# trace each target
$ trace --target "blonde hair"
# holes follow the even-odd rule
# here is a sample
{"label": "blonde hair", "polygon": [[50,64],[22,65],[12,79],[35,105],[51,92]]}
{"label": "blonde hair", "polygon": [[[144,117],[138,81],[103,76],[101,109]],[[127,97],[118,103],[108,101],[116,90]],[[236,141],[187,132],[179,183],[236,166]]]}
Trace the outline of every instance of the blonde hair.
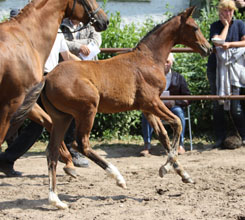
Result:
{"label": "blonde hair", "polygon": [[220,0],[220,2],[218,6],[219,11],[221,9],[228,9],[237,10],[237,8],[235,4],[234,0]]}

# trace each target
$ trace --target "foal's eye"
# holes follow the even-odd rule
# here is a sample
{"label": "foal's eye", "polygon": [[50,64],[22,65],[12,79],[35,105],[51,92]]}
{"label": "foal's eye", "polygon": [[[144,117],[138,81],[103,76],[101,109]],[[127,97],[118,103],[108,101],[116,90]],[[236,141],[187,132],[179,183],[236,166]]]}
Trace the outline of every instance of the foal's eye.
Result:
{"label": "foal's eye", "polygon": [[198,27],[194,27],[194,31],[198,31],[199,28]]}

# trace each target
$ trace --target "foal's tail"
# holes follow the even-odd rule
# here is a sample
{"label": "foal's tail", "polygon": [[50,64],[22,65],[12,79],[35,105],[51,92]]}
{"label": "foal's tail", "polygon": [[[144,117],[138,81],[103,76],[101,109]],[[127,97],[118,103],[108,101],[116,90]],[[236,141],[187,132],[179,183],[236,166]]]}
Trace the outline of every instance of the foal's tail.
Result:
{"label": "foal's tail", "polygon": [[27,93],[24,100],[22,104],[13,115],[10,121],[10,127],[5,138],[6,139],[12,136],[18,129],[23,123],[25,119],[26,119],[28,114],[39,97],[40,94],[45,84],[45,77],[41,82],[37,84],[27,91]]}

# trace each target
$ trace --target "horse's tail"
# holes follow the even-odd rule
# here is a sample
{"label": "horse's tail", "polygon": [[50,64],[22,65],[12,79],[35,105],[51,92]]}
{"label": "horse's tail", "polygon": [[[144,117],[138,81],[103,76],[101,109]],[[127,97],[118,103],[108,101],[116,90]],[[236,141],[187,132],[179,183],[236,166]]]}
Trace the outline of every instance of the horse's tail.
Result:
{"label": "horse's tail", "polygon": [[19,128],[23,123],[25,119],[26,119],[28,114],[39,97],[40,94],[45,84],[45,78],[46,80],[45,76],[44,79],[39,83],[35,85],[27,91],[27,93],[24,100],[22,104],[13,115],[11,118],[10,123],[10,127],[5,138],[6,139],[7,139],[13,135]]}

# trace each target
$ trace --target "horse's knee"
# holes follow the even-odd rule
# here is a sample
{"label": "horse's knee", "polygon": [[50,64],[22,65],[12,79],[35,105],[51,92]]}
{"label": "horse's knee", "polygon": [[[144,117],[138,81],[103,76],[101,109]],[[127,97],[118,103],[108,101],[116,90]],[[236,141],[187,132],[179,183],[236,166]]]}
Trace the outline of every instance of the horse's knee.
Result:
{"label": "horse's knee", "polygon": [[180,134],[182,130],[182,126],[180,118],[176,116],[172,125],[174,130],[174,132],[175,130],[177,134]]}

